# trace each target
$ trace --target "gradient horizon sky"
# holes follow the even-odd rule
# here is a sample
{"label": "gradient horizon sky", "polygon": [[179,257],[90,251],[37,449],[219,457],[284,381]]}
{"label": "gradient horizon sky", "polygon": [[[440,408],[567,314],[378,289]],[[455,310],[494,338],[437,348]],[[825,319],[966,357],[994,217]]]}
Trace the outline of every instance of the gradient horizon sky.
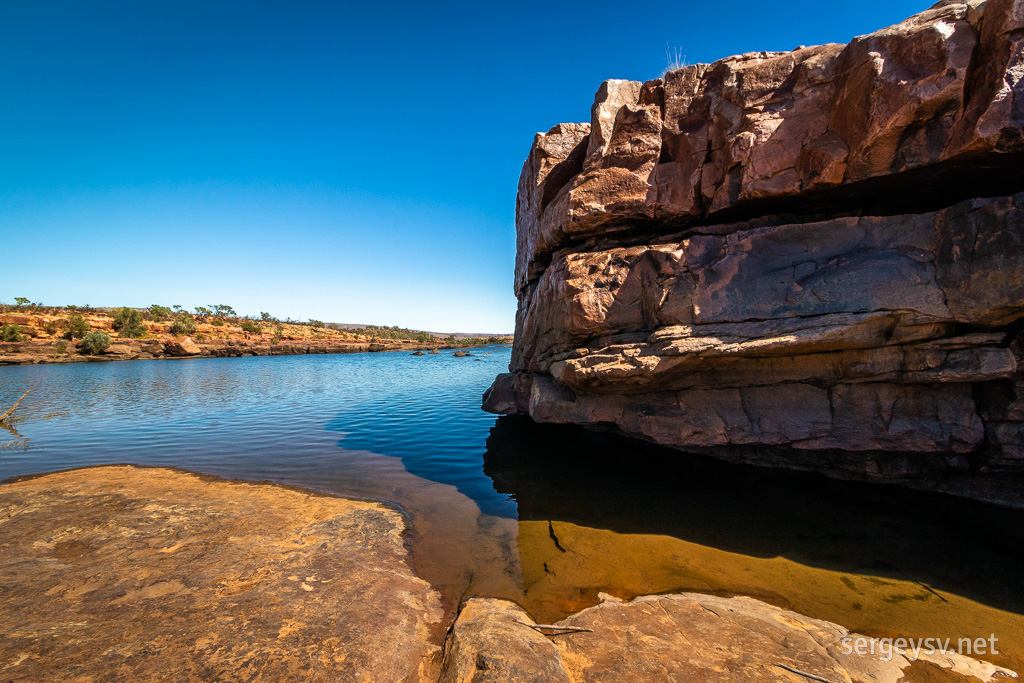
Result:
{"label": "gradient horizon sky", "polygon": [[133,306],[230,304],[242,315],[267,311],[279,317],[404,326],[435,331],[511,332],[513,325],[514,202],[519,172],[535,133],[561,122],[585,121],[598,84],[611,77],[646,81],[663,73],[667,47],[685,54],[687,63],[708,62],[738,53],[837,42],[899,22],[930,4],[900,0],[677,3],[635,6],[597,2],[489,4],[271,2],[59,2],[6,0],[0,4],[0,303],[22,296],[51,305]]}

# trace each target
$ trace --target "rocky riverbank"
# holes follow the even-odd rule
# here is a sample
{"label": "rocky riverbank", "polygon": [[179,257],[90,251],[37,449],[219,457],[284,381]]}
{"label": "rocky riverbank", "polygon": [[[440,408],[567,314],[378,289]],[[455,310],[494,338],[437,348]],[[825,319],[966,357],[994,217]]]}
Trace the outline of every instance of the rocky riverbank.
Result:
{"label": "rocky riverbank", "polygon": [[484,598],[468,598],[456,614],[445,614],[437,591],[414,575],[405,541],[406,523],[401,513],[383,504],[327,497],[282,487],[221,480],[165,469],[116,466],[67,471],[0,485],[0,615],[6,627],[0,637],[0,669],[9,681],[165,680],[328,681],[607,681],[642,681],[965,680],[995,681],[1014,672],[977,659],[958,655],[883,658],[844,652],[845,628],[780,609],[751,598],[683,594],[642,597],[627,603],[606,595],[603,602],[552,625],[538,624],[513,602]]}
{"label": "rocky riverbank", "polygon": [[0,342],[0,365],[117,361],[122,360],[145,360],[179,358],[265,356],[318,354],[334,354],[393,351],[408,351],[464,348],[456,344],[424,344],[407,340],[390,340],[378,342],[334,342],[321,340],[272,342],[267,340],[220,340],[196,342],[190,337],[177,338],[170,337],[161,339],[135,340],[119,339],[101,352],[94,354],[84,353],[70,346],[58,347],[54,342]]}
{"label": "rocky riverbank", "polygon": [[[442,336],[430,333],[387,328],[273,320],[256,322],[246,318],[178,313],[169,316],[153,314],[152,309],[82,309],[33,306],[0,307],[0,365],[165,359],[170,358],[263,356],[458,349],[487,344],[511,344],[512,336],[471,337],[465,334]],[[137,327],[131,333],[118,325],[117,313],[128,310],[138,316]],[[89,349],[82,338],[91,333],[104,335],[105,345]],[[184,334],[179,327],[191,330]]]}
{"label": "rocky riverbank", "polygon": [[895,26],[836,45],[746,54],[678,69],[647,83],[611,80],[599,87],[589,123],[561,124],[537,136],[521,173],[517,203],[517,328],[510,373],[499,377],[484,399],[484,409],[503,414],[528,414],[536,420],[610,428],[664,445],[754,464],[818,470],[834,476],[902,482],[1021,505],[1019,482],[1001,491],[991,481],[1024,475],[1024,107],[1024,2],[1017,0],[962,3],[945,1]]}

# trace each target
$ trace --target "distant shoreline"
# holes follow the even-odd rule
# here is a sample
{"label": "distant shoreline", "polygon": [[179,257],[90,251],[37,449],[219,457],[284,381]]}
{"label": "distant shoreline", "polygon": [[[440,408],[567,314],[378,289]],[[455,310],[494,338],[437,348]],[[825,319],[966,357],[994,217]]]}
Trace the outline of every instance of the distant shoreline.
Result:
{"label": "distant shoreline", "polygon": [[267,318],[257,320],[203,310],[194,314],[154,306],[149,309],[63,309],[34,305],[6,310],[0,314],[0,365],[16,365],[190,358],[332,354],[396,351],[422,352],[471,348],[497,344],[512,344],[512,335],[472,337],[462,334],[439,337],[430,333],[394,328],[325,324],[318,321],[300,322]]}
{"label": "distant shoreline", "polygon": [[462,350],[483,347],[479,345],[449,344],[424,344],[410,341],[392,340],[388,343],[321,344],[297,342],[282,342],[274,345],[267,342],[225,341],[192,343],[199,352],[184,353],[173,350],[176,344],[185,346],[186,339],[167,342],[156,340],[118,340],[105,351],[94,355],[68,352],[60,353],[55,350],[54,343],[0,342],[0,366],[81,363],[96,363],[138,360],[164,360],[269,356],[310,355],[336,355],[356,353]]}

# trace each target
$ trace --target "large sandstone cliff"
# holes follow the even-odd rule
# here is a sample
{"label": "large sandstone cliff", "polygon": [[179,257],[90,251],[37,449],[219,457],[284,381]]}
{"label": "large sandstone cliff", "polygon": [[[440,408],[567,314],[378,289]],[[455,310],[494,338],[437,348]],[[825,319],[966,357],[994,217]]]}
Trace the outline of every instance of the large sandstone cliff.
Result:
{"label": "large sandstone cliff", "polygon": [[952,472],[1024,472],[1024,102],[1024,0],[969,1],[941,3],[897,25],[851,41],[778,53],[757,52],[679,69],[647,83],[611,80],[599,87],[589,124],[561,124],[536,137],[520,178],[517,202],[517,329],[511,367],[485,395],[484,408],[496,413],[528,413],[537,421],[599,425],[682,449],[708,449],[724,457],[860,476],[919,476]]}

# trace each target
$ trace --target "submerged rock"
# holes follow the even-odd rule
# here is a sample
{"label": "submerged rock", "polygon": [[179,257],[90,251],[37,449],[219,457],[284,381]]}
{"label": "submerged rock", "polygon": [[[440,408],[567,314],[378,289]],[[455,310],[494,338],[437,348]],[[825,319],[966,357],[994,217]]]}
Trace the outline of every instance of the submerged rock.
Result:
{"label": "submerged rock", "polygon": [[[892,27],[837,45],[753,53],[682,68],[648,83],[608,80],[596,94],[590,124],[562,124],[537,137],[521,174],[517,204],[517,329],[510,368],[485,395],[484,409],[503,414],[527,413],[537,421],[613,426],[628,434],[682,449],[703,449],[735,460],[824,470],[840,476],[907,478],[962,472],[1024,475],[1024,415],[1012,407],[1024,393],[1024,89],[1024,0],[990,0],[984,3],[945,2]],[[875,456],[899,452],[900,465]]]}
{"label": "submerged rock", "polygon": [[0,655],[4,680],[111,680],[436,681],[443,614],[438,593],[412,573],[404,540],[405,521],[399,512],[382,504],[333,498],[273,486],[215,480],[172,470],[123,467],[82,468],[0,486],[0,616],[4,624]]}

